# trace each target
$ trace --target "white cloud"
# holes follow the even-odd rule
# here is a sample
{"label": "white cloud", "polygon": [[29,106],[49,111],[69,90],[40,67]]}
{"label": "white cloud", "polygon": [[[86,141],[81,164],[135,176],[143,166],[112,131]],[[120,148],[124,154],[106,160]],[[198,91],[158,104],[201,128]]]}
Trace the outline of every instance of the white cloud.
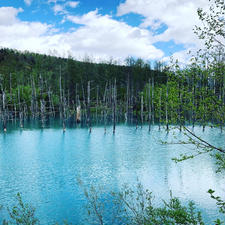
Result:
{"label": "white cloud", "polygon": [[41,53],[58,52],[58,56],[67,56],[69,54],[77,58],[82,58],[86,55],[90,55],[97,59],[110,59],[111,55],[115,59],[124,59],[128,56],[141,57],[145,59],[157,59],[163,57],[163,52],[152,45],[152,41],[153,37],[149,31],[145,29],[136,27],[132,27],[123,22],[121,22],[114,20],[108,15],[100,15],[97,10],[88,13],[82,16],[72,16],[66,15],[64,20],[69,20],[74,23],[81,24],[81,27],[72,29],[68,32],[54,33],[55,28],[45,23],[33,22],[28,22],[22,21],[17,18],[17,14],[23,10],[10,7],[6,8],[0,8],[1,21],[0,26],[0,42],[2,47],[14,48],[21,50],[27,50]]}
{"label": "white cloud", "polygon": [[51,2],[55,3],[52,9],[53,9],[55,15],[59,14],[63,15],[61,14],[68,14],[68,12],[65,8],[67,7],[76,8],[79,3],[78,1],[68,1],[63,4],[57,4],[57,0],[49,0],[49,4]]}
{"label": "white cloud", "polygon": [[190,63],[190,59],[192,58],[192,55],[188,53],[192,50],[191,49],[187,49],[185,50],[184,50],[176,52],[170,56],[166,57],[164,57],[163,56],[162,61],[168,63],[166,64],[170,64],[172,59],[174,61],[171,63],[173,63],[177,60],[178,60],[180,65],[186,65]]}
{"label": "white cloud", "polygon": [[96,10],[79,17],[77,16],[67,16],[66,18],[71,21],[77,24],[85,25],[71,34],[69,37],[77,41],[71,42],[75,49],[79,49],[82,51],[90,52],[93,54],[97,53],[102,56],[109,55],[117,58],[120,57],[124,58],[130,55],[147,59],[155,59],[159,58],[163,56],[163,52],[152,45],[151,39],[153,38],[150,32],[145,29],[130,26],[125,23],[114,20],[108,15],[103,16],[99,14],[97,10]]}
{"label": "white cloud", "polygon": [[21,8],[17,9],[12,7],[1,7],[0,10],[0,27],[1,25],[5,25],[5,26],[13,24],[17,22],[18,21],[16,17],[18,13],[23,11],[23,9]]}
{"label": "white cloud", "polygon": [[48,0],[49,5],[51,3],[55,3],[56,5],[57,0]]}
{"label": "white cloud", "polygon": [[53,6],[53,10],[55,14],[55,15],[60,14],[66,14],[67,12],[64,8],[64,6],[63,5],[56,4]]}
{"label": "white cloud", "polygon": [[33,0],[24,0],[25,4],[29,6],[30,4],[31,6],[32,1]]}
{"label": "white cloud", "polygon": [[145,18],[140,26],[145,28],[149,27],[153,27],[158,28],[160,24],[166,24],[169,28],[164,32],[156,36],[154,41],[168,41],[173,40],[177,43],[187,44],[186,45],[195,43],[197,41],[197,37],[194,35],[193,30],[194,25],[199,24],[197,13],[197,7],[204,7],[208,4],[206,0],[166,0],[126,0],[125,2],[120,4],[117,10],[117,15],[120,16],[130,13],[136,13],[141,15]]}
{"label": "white cloud", "polygon": [[[116,59],[123,59],[129,56],[139,57],[152,60],[157,59],[162,59],[167,62],[168,59],[161,50],[157,49],[153,44],[159,41],[166,42],[172,40],[176,43],[181,43],[187,48],[195,45],[199,45],[199,42],[193,33],[192,29],[194,25],[199,23],[196,11],[197,7],[206,7],[207,0],[166,0],[127,0],[118,6],[117,15],[120,16],[132,13],[136,13],[142,15],[144,19],[139,27],[133,27],[123,22],[114,19],[109,15],[100,15],[97,9],[81,16],[71,15],[69,12],[70,8],[78,7],[79,1],[53,0],[47,0],[56,15],[63,15],[62,22],[69,21],[73,23],[83,25],[79,27],[75,26],[67,32],[61,32],[54,27],[44,23],[20,21],[16,15],[24,10],[20,8],[18,9],[11,7],[0,7],[0,40],[1,46],[44,53],[53,52],[57,51],[59,55],[64,56],[69,52],[71,56],[82,57],[87,54],[97,58],[110,58],[111,56]],[[187,61],[185,57],[185,50],[174,54],[175,57],[179,57],[183,62]],[[160,34],[156,34],[154,29],[158,29],[162,25],[167,25],[168,29]],[[27,3],[32,1],[26,0]]]}
{"label": "white cloud", "polygon": [[65,6],[68,6],[72,8],[76,8],[78,6],[79,2],[77,1],[69,1],[65,3]]}
{"label": "white cloud", "polygon": [[56,4],[58,2],[65,2],[65,0],[48,0],[49,5],[51,3],[55,3]]}
{"label": "white cloud", "polygon": [[52,27],[49,25],[38,22],[25,22],[21,21],[17,18],[17,14],[21,12],[22,12],[22,8],[16,9],[12,7],[1,7],[0,10],[0,34],[1,32],[0,38],[0,42],[2,47],[17,48],[15,49],[26,50],[37,50],[42,48],[41,43],[42,43],[44,39],[46,34],[51,32]]}

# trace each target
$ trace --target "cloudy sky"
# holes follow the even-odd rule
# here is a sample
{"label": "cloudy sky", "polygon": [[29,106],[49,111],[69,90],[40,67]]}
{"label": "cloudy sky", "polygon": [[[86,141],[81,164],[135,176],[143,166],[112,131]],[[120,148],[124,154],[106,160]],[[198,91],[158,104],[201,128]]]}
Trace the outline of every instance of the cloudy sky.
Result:
{"label": "cloudy sky", "polygon": [[140,57],[146,60],[167,60],[172,55],[182,61],[186,60],[186,51],[200,45],[192,30],[195,24],[200,24],[196,11],[198,7],[206,7],[209,0],[83,0],[77,1],[55,0],[0,0],[0,47],[5,47],[67,57],[69,55],[77,59],[81,59],[87,56],[92,57],[97,60],[107,60],[111,58],[122,61],[128,56],[132,56],[136,58]]}

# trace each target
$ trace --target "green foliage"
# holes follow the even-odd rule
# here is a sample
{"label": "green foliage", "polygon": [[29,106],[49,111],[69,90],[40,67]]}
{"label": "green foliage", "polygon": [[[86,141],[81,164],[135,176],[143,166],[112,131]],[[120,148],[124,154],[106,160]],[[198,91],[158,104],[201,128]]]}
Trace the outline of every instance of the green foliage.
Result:
{"label": "green foliage", "polygon": [[120,201],[123,206],[126,213],[127,219],[130,222],[127,224],[148,225],[157,225],[163,224],[167,225],[178,224],[199,224],[203,225],[204,224],[201,217],[201,213],[196,211],[195,207],[193,202],[189,202],[188,206],[183,206],[178,198],[174,198],[170,192],[170,201],[163,201],[163,207],[155,207],[153,200],[152,193],[147,190],[144,190],[141,184],[138,184],[136,191],[129,188],[125,188],[118,196]]}
{"label": "green foliage", "polygon": [[59,96],[58,96],[54,94],[52,97],[53,104],[57,106],[58,104],[59,106],[60,101]]}
{"label": "green foliage", "polygon": [[225,154],[223,154],[216,152],[218,153],[216,153],[212,156],[215,157],[216,161],[217,168],[217,172],[221,172],[223,171],[224,173],[225,169]]}
{"label": "green foliage", "polygon": [[219,219],[217,219],[213,222],[217,225],[222,225],[223,223],[224,222]]}
{"label": "green foliage", "polygon": [[224,46],[225,43],[223,42],[225,37],[225,31],[224,33],[225,26],[225,22],[224,18],[225,12],[225,4],[224,0],[208,0],[211,4],[209,8],[209,11],[205,11],[201,8],[199,8],[197,12],[200,20],[204,23],[204,26],[195,26],[195,32],[198,36],[199,38],[204,40],[208,50],[218,44]]}
{"label": "green foliage", "polygon": [[39,220],[35,217],[35,209],[28,204],[25,204],[22,200],[20,193],[18,193],[16,197],[17,201],[17,205],[12,208],[11,211],[9,208],[8,210],[10,217],[10,221],[4,221],[3,225],[37,225],[39,224]]}
{"label": "green foliage", "polygon": [[[216,203],[221,213],[225,214],[225,201],[220,198],[222,197],[218,196],[215,196],[214,193],[215,191],[211,189],[209,189],[208,192],[209,193],[211,198],[217,201],[216,202]],[[220,225],[222,222],[219,220],[217,221],[220,221]]]}
{"label": "green foliage", "polygon": [[98,191],[92,187],[89,191],[85,188],[85,195],[88,201],[88,215],[92,221],[96,221],[97,224],[105,225],[107,224],[114,225],[112,224],[141,225],[183,225],[204,225],[200,212],[196,210],[193,202],[189,202],[187,206],[182,205],[179,199],[174,197],[170,194],[170,201],[163,201],[161,207],[154,206],[153,198],[152,194],[149,190],[145,190],[141,184],[138,184],[136,188],[131,188],[125,185],[120,192],[114,192],[110,195],[112,200],[111,202],[110,209],[113,209],[112,219],[110,221],[106,219],[109,215],[105,216],[104,208],[109,210],[109,205],[105,205],[105,204],[102,200],[101,193],[98,189]]}

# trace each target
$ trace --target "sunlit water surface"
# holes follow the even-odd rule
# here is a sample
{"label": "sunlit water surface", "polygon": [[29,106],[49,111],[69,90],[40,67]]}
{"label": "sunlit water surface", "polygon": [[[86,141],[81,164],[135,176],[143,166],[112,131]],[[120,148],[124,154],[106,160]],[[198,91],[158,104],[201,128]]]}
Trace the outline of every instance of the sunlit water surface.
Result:
{"label": "sunlit water surface", "polygon": [[[163,145],[160,141],[176,141],[171,131],[168,135],[164,130],[159,131],[158,126],[153,126],[149,134],[147,126],[137,129],[133,126],[120,125],[116,127],[116,132],[113,136],[111,127],[107,128],[106,135],[103,127],[94,127],[90,135],[87,128],[72,128],[63,133],[61,129],[56,128],[40,129],[9,129],[6,134],[0,133],[0,204],[11,207],[15,204],[15,194],[20,192],[24,200],[32,204],[36,209],[36,214],[42,224],[52,224],[56,222],[61,223],[64,219],[75,224],[81,223],[86,215],[86,202],[82,188],[76,183],[79,177],[88,188],[92,185],[97,187],[101,186],[105,193],[118,190],[126,183],[133,185],[137,184],[137,179],[147,188],[153,192],[157,204],[161,204],[161,199],[169,199],[169,191],[172,190],[173,196],[178,196],[185,205],[189,200],[193,200],[201,211],[207,224],[211,224],[214,219],[220,216],[214,202],[207,193],[208,188],[216,190],[218,195],[225,197],[225,178],[223,174],[216,173],[216,167],[212,158],[205,155],[176,164],[170,159],[186,151],[191,151],[188,147],[175,144]],[[222,147],[225,143],[224,134],[218,130],[209,128],[202,134],[202,128],[195,128],[194,131],[212,143]],[[183,136],[179,131],[175,131],[177,138],[182,140]],[[7,215],[4,209],[0,214],[1,219]]]}

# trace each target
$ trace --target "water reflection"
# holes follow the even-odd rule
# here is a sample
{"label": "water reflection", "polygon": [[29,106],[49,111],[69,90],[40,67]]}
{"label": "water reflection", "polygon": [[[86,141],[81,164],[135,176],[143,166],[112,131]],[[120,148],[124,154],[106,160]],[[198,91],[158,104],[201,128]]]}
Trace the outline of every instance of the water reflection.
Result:
{"label": "water reflection", "polygon": [[[83,219],[85,198],[83,192],[77,184],[76,178],[80,177],[86,185],[103,186],[106,193],[112,190],[118,190],[126,183],[133,185],[139,180],[144,186],[152,191],[157,199],[169,199],[169,190],[173,190],[173,195],[181,198],[183,202],[194,200],[210,223],[218,214],[215,208],[215,202],[211,200],[206,192],[210,188],[216,190],[218,194],[224,196],[225,179],[223,175],[215,173],[215,166],[212,158],[206,155],[177,164],[170,160],[184,151],[191,151],[179,145],[163,145],[160,140],[171,141],[174,137],[171,133],[167,133],[153,126],[149,134],[147,126],[137,130],[133,127],[120,125],[116,129],[116,134],[112,135],[112,129],[108,127],[106,135],[102,126],[94,127],[90,135],[87,128],[68,129],[64,134],[60,127],[45,129],[31,129],[27,128],[22,130],[9,129],[6,135],[0,135],[0,203],[6,205],[12,205],[16,192],[21,192],[24,198],[38,208],[37,212],[41,219],[41,224],[52,223],[56,221],[60,222],[64,219],[77,223]],[[194,128],[197,133],[213,143],[224,145],[224,135],[217,130],[208,128],[203,135],[200,128]],[[178,132],[177,135],[182,139],[182,134]],[[160,204],[159,200],[155,201]]]}

